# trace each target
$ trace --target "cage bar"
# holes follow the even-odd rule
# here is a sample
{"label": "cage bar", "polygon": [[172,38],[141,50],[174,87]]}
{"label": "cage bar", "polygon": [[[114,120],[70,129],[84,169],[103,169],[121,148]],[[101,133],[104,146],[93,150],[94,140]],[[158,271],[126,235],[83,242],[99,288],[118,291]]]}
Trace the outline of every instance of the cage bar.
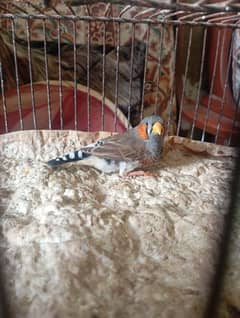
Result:
{"label": "cage bar", "polygon": [[189,65],[189,60],[191,51],[192,37],[192,27],[190,27],[190,30],[188,42],[187,54],[186,61],[184,77],[182,91],[181,99],[179,109],[179,116],[177,130],[177,135],[179,135],[180,131],[180,130],[182,119],[183,105],[185,92],[187,77]]}
{"label": "cage bar", "polygon": [[151,25],[149,22],[147,25],[146,43],[145,55],[144,68],[143,85],[142,95],[141,98],[141,107],[140,116],[141,120],[143,118],[144,110],[144,98],[145,94],[146,76],[147,69],[148,57],[149,41]]}
{"label": "cage bar", "polygon": [[133,66],[134,60],[133,62],[134,56],[134,49],[135,31],[135,24],[132,24],[132,32],[131,37],[132,35],[131,47],[131,51],[130,64],[131,62],[130,69],[130,75],[129,92],[129,103],[127,115],[128,121],[128,129],[130,125],[131,115],[131,109],[132,91],[133,70]]}
{"label": "cage bar", "polygon": [[154,113],[157,114],[158,97],[159,91],[160,78],[161,72],[161,66],[162,54],[163,46],[164,30],[165,30],[162,24],[160,24],[160,34],[159,45],[160,49],[159,50],[159,57],[157,67],[157,78],[156,91],[155,98]]}
{"label": "cage bar", "polygon": [[[72,79],[73,83],[73,126],[75,130],[79,129],[79,111],[81,107],[78,96],[78,50],[80,49],[77,37],[77,26],[80,22],[85,24],[87,30],[86,35],[86,84],[87,130],[91,132],[92,102],[92,83],[94,79],[92,75],[92,56],[94,49],[92,42],[92,25],[101,24],[102,47],[101,52],[101,89],[97,92],[101,94],[100,126],[103,131],[105,127],[105,103],[107,95],[106,88],[107,75],[108,31],[113,25],[115,31],[113,48],[116,52],[115,77],[115,93],[112,101],[115,105],[113,127],[113,131],[117,131],[117,122],[119,106],[119,95],[121,91],[119,75],[121,71],[121,29],[125,24],[129,24],[131,31],[129,67],[129,84],[125,117],[130,128],[133,106],[132,100],[133,94],[133,74],[136,34],[135,30],[139,26],[143,26],[147,29],[144,40],[145,48],[143,86],[140,103],[140,119],[145,115],[146,95],[148,68],[148,64],[152,62],[149,52],[150,39],[154,28],[160,29],[159,40],[159,54],[156,63],[156,80],[154,84],[153,113],[158,113],[160,106],[159,89],[161,89],[162,63],[164,47],[163,46],[164,38],[167,33],[167,28],[172,28],[174,32],[173,66],[172,70],[173,74],[168,101],[167,127],[166,132],[170,132],[169,128],[173,123],[176,89],[181,91],[176,105],[177,115],[175,119],[176,135],[181,135],[182,124],[185,119],[185,105],[188,100],[187,94],[188,88],[188,79],[192,48],[192,38],[197,28],[203,27],[201,60],[199,64],[200,68],[196,96],[192,102],[193,115],[188,136],[191,139],[195,138],[195,131],[199,130],[198,119],[203,110],[202,99],[206,60],[208,31],[212,28],[218,28],[218,33],[230,28],[233,32],[240,29],[238,22],[240,9],[238,5],[230,0],[223,3],[207,3],[207,1],[199,1],[194,3],[163,3],[156,1],[134,0],[123,6],[118,14],[114,15],[114,5],[122,1],[108,2],[102,15],[96,17],[90,6],[98,1],[64,1],[68,14],[64,13],[56,7],[48,7],[51,11],[43,8],[29,1],[21,0],[22,7],[18,2],[8,6],[1,4],[0,21],[10,21],[10,28],[12,36],[12,47],[14,64],[20,129],[24,129],[24,121],[22,109],[21,88],[22,82],[18,65],[19,61],[18,48],[21,43],[17,37],[15,26],[17,19],[26,20],[26,50],[29,78],[29,86],[31,95],[33,128],[38,129],[38,112],[35,101],[33,54],[31,31],[31,24],[42,22],[43,26],[43,51],[46,89],[47,95],[48,129],[52,128],[53,122],[51,105],[52,101],[51,94],[51,79],[59,81],[59,107],[60,129],[64,128],[65,109],[63,104],[64,64],[62,56],[62,26],[71,22],[73,29],[72,39],[73,49]],[[227,72],[220,98],[220,105],[214,138],[215,143],[222,142],[221,129],[226,107],[225,97],[230,86],[229,80],[232,54],[232,48],[227,61]],[[204,122],[202,129],[201,141],[205,141],[209,132],[208,128],[212,113],[212,101],[216,78],[216,61],[221,48],[220,37],[218,35],[215,64],[212,76],[211,76]],[[181,82],[176,81],[176,59],[179,53],[177,45],[180,28],[188,28],[190,32],[188,40],[185,64]],[[58,74],[58,78],[52,78],[51,67],[49,63],[52,57],[48,47],[47,28],[51,22],[57,25],[56,32]],[[232,131],[231,135],[235,136],[238,125],[238,106],[236,101],[235,116],[232,120]],[[78,5],[87,8],[82,16],[77,13]],[[4,108],[3,117],[8,121],[8,108]],[[4,73],[1,82],[6,90]],[[28,7],[34,10],[29,16]],[[2,61],[2,74],[5,66]],[[135,4],[139,9],[134,12]]]}
{"label": "cage bar", "polygon": [[117,36],[116,53],[116,73],[115,90],[115,104],[114,121],[114,131],[116,131],[117,117],[117,110],[118,100],[119,86],[118,81],[119,83],[119,58],[120,40],[120,23],[117,23]]}
{"label": "cage bar", "polygon": [[29,20],[26,21],[27,25],[26,29],[27,31],[27,41],[28,53],[29,71],[30,86],[31,94],[32,105],[33,121],[33,125],[34,129],[37,129],[37,121],[35,105],[34,90],[33,81],[32,66],[31,49],[31,38],[30,31]]}
{"label": "cage bar", "polygon": [[19,117],[20,129],[22,130],[24,129],[22,111],[22,106],[20,90],[19,72],[18,67],[17,53],[16,49],[15,32],[15,21],[14,17],[11,21],[12,36],[13,50],[14,57],[15,71],[16,86],[18,101],[18,107]]}
{"label": "cage bar", "polygon": [[58,51],[58,66],[59,84],[59,104],[60,122],[60,128],[62,129],[64,128],[63,115],[63,101],[62,82],[62,70],[61,51],[61,29],[60,20],[57,20],[57,33]]}
{"label": "cage bar", "polygon": [[[226,105],[226,101],[225,101],[228,84],[229,77],[230,73],[231,57],[232,49],[232,41],[231,44],[229,53],[229,57],[227,63],[227,70],[225,78],[224,85],[223,94],[221,100],[221,106],[219,114],[217,126],[215,138],[214,143],[217,143],[219,135],[221,123],[221,119],[223,118],[223,112]],[[225,42],[226,32],[224,32],[223,43]],[[222,50],[225,48],[221,47],[221,51]]]}
{"label": "cage bar", "polygon": [[87,26],[87,131],[90,131],[90,44],[91,26],[90,21],[88,21]]}
{"label": "cage bar", "polygon": [[104,21],[103,26],[103,32],[102,36],[103,42],[102,62],[102,100],[101,117],[101,127],[103,131],[104,129],[104,113],[105,95],[105,73],[106,55],[106,24]]}
{"label": "cage bar", "polygon": [[77,93],[77,60],[76,43],[76,21],[73,21],[73,50],[74,68],[73,72],[74,88],[74,103],[73,108],[74,106],[74,129],[77,130],[78,128],[78,115],[77,108],[78,110]]}
{"label": "cage bar", "polygon": [[203,39],[203,45],[201,55],[201,61],[199,77],[199,81],[197,95],[196,102],[193,119],[191,131],[190,136],[191,139],[193,139],[193,135],[196,124],[197,117],[200,104],[200,99],[201,89],[203,78],[203,72],[205,56],[206,46],[207,32],[207,28],[204,28]]}
{"label": "cage bar", "polygon": [[210,107],[212,98],[214,83],[216,76],[217,58],[219,54],[220,38],[220,30],[218,30],[217,35],[217,44],[216,53],[213,70],[212,78],[210,86],[209,97],[206,114],[205,119],[205,121],[202,133],[201,141],[204,141],[205,139],[206,130],[209,118],[210,112]]}
{"label": "cage bar", "polygon": [[46,21],[44,18],[43,23],[43,27],[44,45],[44,51],[45,69],[46,83],[46,87],[48,107],[48,128],[51,129],[52,127],[51,109],[51,103],[50,90],[49,75],[48,64],[47,47],[46,29]]}
{"label": "cage bar", "polygon": [[2,68],[2,64],[0,60],[0,78],[1,86],[2,100],[3,114],[4,118],[5,132],[7,133],[9,131],[8,128],[8,122],[7,113],[6,100],[5,96],[4,81],[3,73]]}

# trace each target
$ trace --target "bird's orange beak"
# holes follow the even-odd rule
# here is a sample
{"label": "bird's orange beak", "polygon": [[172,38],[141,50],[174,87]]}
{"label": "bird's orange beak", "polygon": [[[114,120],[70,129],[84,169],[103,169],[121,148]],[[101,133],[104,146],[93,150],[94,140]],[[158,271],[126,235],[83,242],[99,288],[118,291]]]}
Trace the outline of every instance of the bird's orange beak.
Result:
{"label": "bird's orange beak", "polygon": [[162,124],[158,122],[157,122],[153,125],[152,129],[152,133],[162,135],[164,134],[164,128]]}

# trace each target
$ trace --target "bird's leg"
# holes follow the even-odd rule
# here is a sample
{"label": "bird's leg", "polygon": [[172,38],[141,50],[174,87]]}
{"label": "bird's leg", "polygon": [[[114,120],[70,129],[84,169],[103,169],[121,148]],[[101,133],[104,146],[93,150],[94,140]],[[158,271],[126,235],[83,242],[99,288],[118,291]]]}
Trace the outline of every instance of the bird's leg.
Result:
{"label": "bird's leg", "polygon": [[151,176],[156,177],[156,174],[152,173],[152,172],[140,170],[138,170],[134,171],[128,172],[126,176],[129,177],[135,177],[142,176],[147,177]]}

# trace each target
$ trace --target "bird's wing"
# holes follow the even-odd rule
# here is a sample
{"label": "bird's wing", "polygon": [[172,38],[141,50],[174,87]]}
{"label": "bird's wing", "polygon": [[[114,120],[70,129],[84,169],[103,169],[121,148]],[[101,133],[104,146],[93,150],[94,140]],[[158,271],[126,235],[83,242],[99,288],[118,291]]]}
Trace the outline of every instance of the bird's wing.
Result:
{"label": "bird's wing", "polygon": [[98,141],[94,144],[89,145],[82,148],[80,150],[87,153],[103,158],[112,160],[127,161],[134,161],[141,160],[144,155],[145,147],[144,142],[137,138],[135,136],[132,131],[127,133],[106,138]]}

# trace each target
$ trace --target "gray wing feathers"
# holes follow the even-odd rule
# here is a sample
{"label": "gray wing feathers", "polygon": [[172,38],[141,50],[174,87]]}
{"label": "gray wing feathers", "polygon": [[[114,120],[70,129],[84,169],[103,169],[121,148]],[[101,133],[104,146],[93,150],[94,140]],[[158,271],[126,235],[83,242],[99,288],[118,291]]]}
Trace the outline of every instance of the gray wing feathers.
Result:
{"label": "gray wing feathers", "polygon": [[118,135],[104,139],[105,140],[99,141],[93,145],[84,147],[80,149],[81,151],[101,157],[108,159],[114,160],[127,161],[138,160],[142,159],[144,153],[145,147],[144,142],[137,138],[132,130],[122,135]]}

